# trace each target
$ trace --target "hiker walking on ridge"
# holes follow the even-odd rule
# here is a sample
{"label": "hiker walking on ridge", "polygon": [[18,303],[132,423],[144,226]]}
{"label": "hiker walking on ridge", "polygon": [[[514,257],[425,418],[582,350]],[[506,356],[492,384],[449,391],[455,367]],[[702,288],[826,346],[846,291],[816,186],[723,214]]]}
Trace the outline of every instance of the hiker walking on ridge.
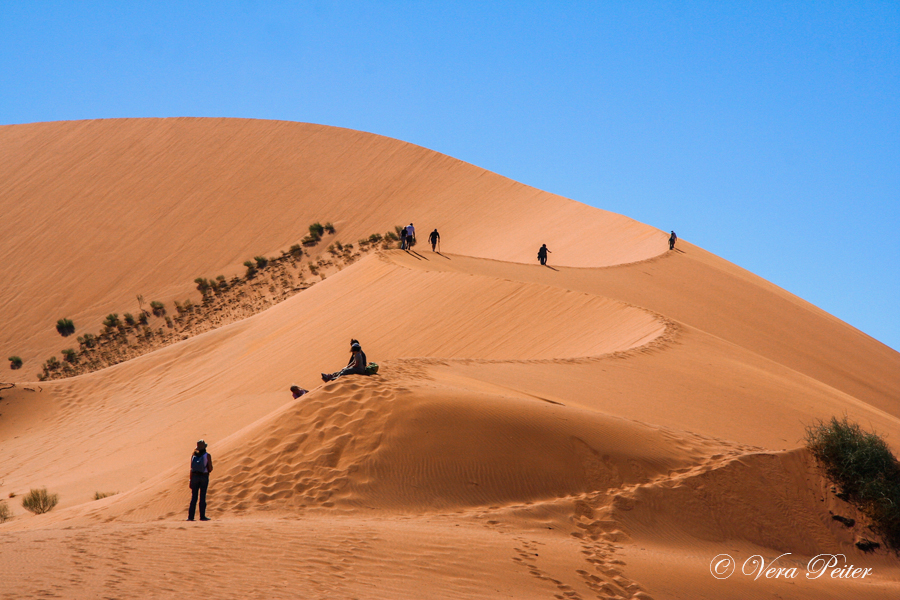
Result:
{"label": "hiker walking on ridge", "polygon": [[539,261],[542,266],[546,265],[547,259],[547,254],[551,252],[544,243],[538,251],[538,257]]}
{"label": "hiker walking on ridge", "polygon": [[351,340],[351,358],[347,366],[343,369],[333,374],[323,373],[321,374],[323,381],[328,382],[332,381],[344,375],[353,374],[358,374],[365,375],[367,363],[365,354],[362,350],[361,346],[357,340]]}
{"label": "hiker walking on ridge", "polygon": [[669,238],[669,246],[670,250],[674,250],[675,244],[678,238],[675,232],[671,230],[671,234]]}
{"label": "hiker walking on ridge", "polygon": [[416,241],[415,233],[415,229],[412,222],[406,229],[407,233],[407,247],[410,248],[415,245]]}
{"label": "hiker walking on ridge", "polygon": [[435,227],[433,232],[429,235],[429,239],[432,246],[432,250],[434,253],[436,245],[440,242],[440,235]]}
{"label": "hiker walking on ridge", "polygon": [[192,493],[191,501],[189,508],[188,521],[194,521],[195,511],[199,500],[199,512],[201,521],[206,521],[210,520],[206,516],[206,497],[209,480],[209,475],[213,468],[212,460],[210,454],[206,451],[207,445],[203,439],[197,441],[197,446],[191,457],[190,486]]}
{"label": "hiker walking on ridge", "polygon": [[407,227],[402,227],[400,233],[400,242],[402,250],[408,250],[407,239]]}

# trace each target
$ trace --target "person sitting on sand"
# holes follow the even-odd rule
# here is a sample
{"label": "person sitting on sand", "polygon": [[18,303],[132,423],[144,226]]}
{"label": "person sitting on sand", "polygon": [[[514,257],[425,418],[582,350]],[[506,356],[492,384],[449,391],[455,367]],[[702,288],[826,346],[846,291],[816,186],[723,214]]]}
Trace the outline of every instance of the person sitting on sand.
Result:
{"label": "person sitting on sand", "polygon": [[362,350],[361,346],[358,341],[352,339],[351,350],[351,357],[350,361],[346,367],[340,371],[332,374],[322,373],[322,379],[327,382],[332,381],[344,375],[353,374],[358,374],[365,375],[365,371],[367,363],[365,354]]}
{"label": "person sitting on sand", "polygon": [[197,446],[191,457],[190,486],[192,493],[191,500],[189,508],[188,521],[194,521],[195,511],[197,507],[199,495],[199,505],[200,521],[206,521],[210,520],[206,516],[206,497],[209,480],[209,474],[213,469],[212,460],[210,454],[206,451],[207,445],[203,439],[197,441]]}
{"label": "person sitting on sand", "polygon": [[309,392],[308,391],[296,385],[292,385],[290,388],[294,399],[296,399]]}

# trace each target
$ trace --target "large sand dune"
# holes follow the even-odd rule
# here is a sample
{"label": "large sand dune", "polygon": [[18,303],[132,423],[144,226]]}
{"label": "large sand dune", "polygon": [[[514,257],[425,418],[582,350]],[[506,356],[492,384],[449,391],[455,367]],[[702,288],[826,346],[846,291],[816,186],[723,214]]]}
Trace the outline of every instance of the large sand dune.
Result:
{"label": "large sand dune", "polygon": [[[348,242],[414,220],[421,234],[438,226],[444,252],[389,250],[373,254],[260,314],[93,373],[54,382],[34,383],[35,367],[8,372],[0,406],[0,490],[16,517],[0,527],[0,597],[173,597],[188,593],[220,598],[616,598],[887,598],[900,593],[900,561],[885,551],[864,555],[853,543],[868,534],[861,516],[835,496],[801,443],[806,424],[842,413],[880,431],[900,451],[900,355],[808,303],[684,241],[669,253],[665,232],[519,184],[419,147],[365,133],[297,123],[210,119],[170,119],[48,123],[0,128],[0,210],[0,275],[0,350],[37,363],[62,347],[53,325],[62,315],[96,329],[105,313],[128,310],[137,294],[166,300],[191,293],[194,276],[238,272],[244,259],[285,249],[300,239],[311,221],[331,221]],[[785,565],[803,567],[816,554],[833,553],[874,571],[865,580],[712,578],[708,566],[716,554],[772,559],[786,552]],[[210,523],[185,523],[188,455],[197,437],[209,440],[216,467],[210,485]],[[359,338],[381,373],[321,384],[317,375],[343,366],[350,337]],[[18,496],[42,485],[61,495],[59,507],[35,517],[21,509]],[[553,251],[550,268],[535,265],[536,248],[545,241]],[[286,389],[294,382],[313,390],[295,401]],[[830,518],[834,512],[861,522],[850,530]],[[94,492],[118,492],[94,501]],[[200,555],[202,572],[189,566]]]}

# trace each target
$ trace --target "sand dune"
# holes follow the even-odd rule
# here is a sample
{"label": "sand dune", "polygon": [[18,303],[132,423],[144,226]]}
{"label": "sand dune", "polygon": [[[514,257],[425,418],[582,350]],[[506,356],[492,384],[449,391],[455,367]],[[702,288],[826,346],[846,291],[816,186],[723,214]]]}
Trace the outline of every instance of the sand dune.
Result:
{"label": "sand dune", "polygon": [[[215,597],[518,598],[886,598],[899,593],[900,561],[883,550],[864,555],[853,543],[868,533],[863,518],[837,497],[801,444],[805,425],[841,413],[883,432],[895,449],[900,430],[900,355],[813,306],[685,241],[668,253],[662,231],[543,192],[422,148],[370,134],[313,125],[221,119],[169,119],[50,123],[0,128],[0,171],[8,184],[0,193],[0,272],[9,284],[0,290],[0,347],[33,365],[64,345],[52,326],[62,315],[96,329],[103,314],[128,311],[136,294],[167,300],[191,293],[194,276],[239,273],[243,259],[286,249],[316,220],[333,222],[346,242],[413,220],[422,232],[439,227],[444,253],[379,251],[259,314],[92,373],[53,382],[33,383],[34,367],[9,372],[0,403],[0,491],[16,517],[1,526],[0,597],[171,597],[188,593]],[[802,566],[818,553],[837,553],[874,571],[865,581],[714,579],[708,565],[716,554],[772,559],[788,551],[786,564]],[[210,523],[185,523],[188,454],[197,438],[208,439],[216,467],[210,483]],[[380,373],[322,384],[318,374],[344,365],[351,336],[360,339]],[[60,494],[60,506],[46,515],[30,516],[17,499],[41,485]],[[552,246],[551,269],[535,264],[536,240]],[[189,567],[200,547],[211,577]],[[312,390],[296,401],[286,391],[293,382]],[[831,519],[833,513],[858,519],[851,529]]]}

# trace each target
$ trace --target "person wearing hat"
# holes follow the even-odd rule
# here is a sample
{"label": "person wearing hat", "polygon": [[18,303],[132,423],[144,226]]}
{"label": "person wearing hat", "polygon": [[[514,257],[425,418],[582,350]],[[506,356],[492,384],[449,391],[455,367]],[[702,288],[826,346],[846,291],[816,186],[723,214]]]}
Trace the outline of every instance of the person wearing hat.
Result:
{"label": "person wearing hat", "polygon": [[210,520],[206,516],[206,497],[209,480],[209,474],[213,469],[213,465],[211,457],[207,450],[207,443],[202,439],[197,442],[197,446],[193,453],[191,458],[190,487],[192,494],[191,500],[189,508],[188,521],[194,521],[195,511],[199,500],[199,505],[200,521],[206,521]]}
{"label": "person wearing hat", "polygon": [[323,373],[321,374],[323,381],[327,382],[332,381],[343,375],[354,374],[359,374],[364,375],[367,363],[366,355],[362,350],[361,346],[356,339],[351,340],[351,357],[347,367],[338,372],[331,374]]}

